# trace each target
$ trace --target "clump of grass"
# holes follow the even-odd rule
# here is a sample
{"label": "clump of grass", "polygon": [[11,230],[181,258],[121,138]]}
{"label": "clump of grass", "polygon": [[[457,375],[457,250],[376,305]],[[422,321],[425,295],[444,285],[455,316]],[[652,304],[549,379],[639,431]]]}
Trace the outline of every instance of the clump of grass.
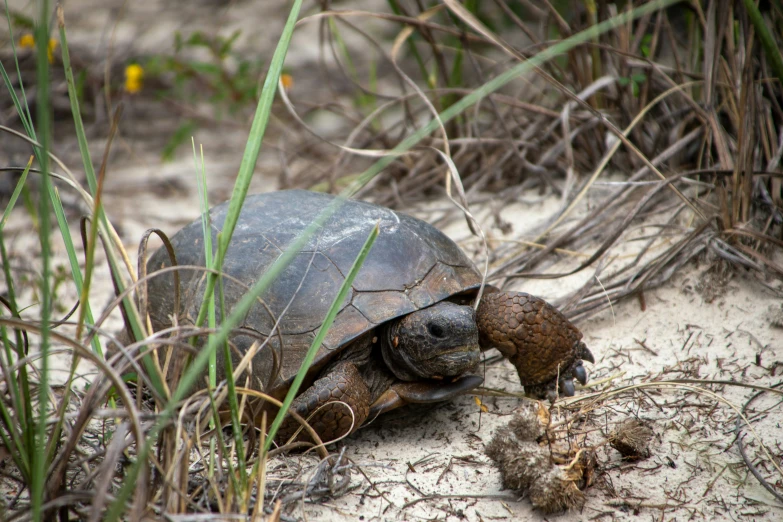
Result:
{"label": "clump of grass", "polygon": [[[131,337],[142,340],[147,338],[145,325],[127,291],[118,256],[127,257],[103,211],[100,200],[106,160],[96,180],[86,142],[69,62],[63,15],[61,9],[57,14],[61,33],[64,63],[68,76],[74,120],[90,191],[82,188],[71,174],[70,185],[78,190],[92,211],[90,229],[86,236],[87,269],[83,285],[74,245],[56,192],[49,180],[49,105],[47,84],[48,65],[46,46],[39,46],[37,84],[40,145],[34,144],[44,195],[52,194],[51,201],[41,196],[38,212],[42,256],[40,321],[31,322],[3,319],[2,329],[5,348],[3,370],[13,398],[14,409],[3,408],[1,435],[18,467],[22,483],[29,488],[29,504],[34,520],[47,517],[65,482],[69,462],[83,432],[94,419],[93,410],[111,394],[120,399],[124,409],[119,418],[126,417],[129,422],[111,422],[107,455],[113,457],[102,464],[104,480],[91,499],[93,516],[114,520],[130,508],[125,502],[132,499],[131,512],[141,515],[155,486],[147,477],[151,470],[148,459],[159,442],[165,450],[177,436],[167,424],[209,356],[224,339],[242,312],[226,317],[219,332],[180,377],[176,389],[170,389],[163,380],[155,359],[147,352],[140,353],[145,369],[137,367],[138,384],[144,383],[159,413],[153,426],[142,427],[133,399],[123,381],[103,360],[98,335],[100,325],[114,306],[121,303]],[[54,332],[51,311],[49,236],[49,210],[52,203],[60,225],[60,232],[72,262],[74,282],[83,299],[75,337]],[[68,393],[52,408],[48,403],[50,385],[48,378],[50,341],[53,337],[71,348],[71,373],[65,389],[69,390],[78,359],[87,357],[99,367],[101,378],[89,389],[73,426],[65,422],[71,397]],[[235,222],[250,180],[287,47],[301,3],[295,2],[262,97],[233,200],[231,221]],[[114,277],[119,300],[96,323],[91,314],[87,298],[99,229]],[[114,479],[113,465],[124,455],[128,443],[135,443],[135,461],[124,474],[123,485],[112,491],[113,501],[106,496]],[[42,361],[38,382],[33,383],[28,376],[27,342],[23,332],[36,334],[40,340],[40,354],[31,359]],[[3,68],[6,87],[13,97],[31,142],[37,139],[26,105],[18,101],[12,82]],[[48,42],[48,4],[44,1],[37,25],[36,42]],[[7,304],[12,315],[18,315],[19,307],[13,297],[14,281],[4,254],[6,282],[11,299]],[[230,226],[224,229],[225,244],[220,245],[214,267],[219,270],[232,230]],[[244,481],[240,505],[247,505],[250,489]],[[96,344],[96,355],[87,352],[83,342]],[[259,285],[261,289],[275,276],[272,271]],[[46,429],[54,412],[56,430]],[[68,436],[62,441],[60,430],[68,424]],[[9,327],[15,329],[15,342],[6,334]],[[134,270],[126,263],[130,277],[135,278]],[[87,485],[94,482],[95,476],[86,476]],[[135,394],[140,400],[142,396],[140,387]],[[126,434],[134,435],[129,441],[124,440]],[[172,465],[173,461],[164,459],[164,464]],[[248,476],[244,469],[239,478]],[[246,300],[254,300],[252,292]],[[13,377],[18,370],[20,379]]]}

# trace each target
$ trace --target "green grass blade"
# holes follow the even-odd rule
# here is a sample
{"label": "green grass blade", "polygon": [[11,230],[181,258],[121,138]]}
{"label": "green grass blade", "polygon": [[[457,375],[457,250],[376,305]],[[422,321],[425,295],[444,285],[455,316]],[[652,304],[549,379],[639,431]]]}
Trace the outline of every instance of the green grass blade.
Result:
{"label": "green grass blade", "polygon": [[754,0],[743,0],[745,8],[761,42],[765,54],[769,59],[781,86],[783,86],[783,59],[781,52],[776,43],[773,35],[770,31],[762,16],[758,6]]}
{"label": "green grass blade", "polygon": [[[57,16],[60,38],[60,45],[71,109],[72,118],[74,123],[77,140],[88,186],[93,197],[97,199],[97,182],[91,156],[88,145],[81,115],[77,89],[70,60],[69,50],[62,6],[57,6]],[[90,279],[87,270],[91,265],[90,255],[85,263],[86,267],[85,280],[83,288],[79,289],[81,298],[81,306],[78,329],[80,330],[84,321],[93,324],[94,320],[87,296],[89,295]],[[106,219],[101,205],[96,205],[93,216],[94,228],[102,220]],[[93,336],[92,341],[93,350],[103,356],[102,348],[99,336]],[[93,250],[96,242],[93,240]]]}
{"label": "green grass blade", "polygon": [[[230,201],[222,232],[222,238],[219,242],[215,268],[219,271],[222,265],[253,175],[265,131],[269,118],[279,79],[296,22],[303,0],[295,0],[272,58],[262,89],[257,108]],[[208,276],[203,302],[196,321],[197,326],[203,324],[207,311],[207,304],[212,298],[217,277],[212,273]]]}
{"label": "green grass blade", "polygon": [[261,145],[270,114],[278,83],[297,18],[301,8],[302,0],[295,0],[270,64],[262,90],[258,105],[238,174],[238,179],[233,190],[225,223],[222,232],[223,236],[219,246],[218,267],[222,267],[222,262],[229,244],[254,172]]}
{"label": "green grass blade", "polygon": [[60,39],[60,44],[64,70],[65,72],[71,110],[74,122],[77,140],[85,172],[85,176],[91,193],[94,197],[97,189],[97,180],[88,145],[81,115],[77,89],[71,64],[69,50],[62,6],[58,6],[57,11],[57,15]]}
{"label": "green grass blade", "polygon": [[[194,139],[191,137],[192,146],[196,170],[197,184],[202,222],[202,230],[205,252],[205,266],[210,269],[214,268],[212,238],[205,167],[203,151],[203,147],[200,147],[200,163],[198,158]],[[209,368],[209,378],[210,386],[214,389],[216,386],[216,358],[214,352],[210,357],[208,368]],[[208,301],[208,315],[207,319],[209,328],[214,329],[216,325],[216,314],[214,301],[214,297]]]}
{"label": "green grass blade", "polygon": [[316,336],[313,341],[289,390],[278,413],[269,429],[263,448],[264,454],[268,451],[280,426],[304,379],[322,343],[351,287],[354,280],[379,234],[379,224],[375,225],[364,244],[339,290]]}
{"label": "green grass blade", "polygon": [[41,145],[38,160],[41,171],[41,189],[38,208],[42,271],[40,289],[40,350],[41,354],[40,379],[38,386],[38,418],[36,422],[36,441],[33,453],[32,479],[30,489],[33,521],[43,520],[44,489],[47,468],[46,449],[48,440],[46,431],[48,410],[50,326],[52,306],[50,280],[51,276],[50,225],[49,219],[50,201],[46,195],[52,193],[52,184],[49,175],[49,153],[51,138],[51,130],[49,66],[47,53],[49,36],[48,28],[49,0],[41,0],[40,5],[39,18],[35,33],[37,53],[36,67],[37,71],[37,127],[40,134],[39,141]]}
{"label": "green grass blade", "polygon": [[[226,470],[231,486],[235,493],[246,491],[237,481],[237,474],[243,476],[246,474],[244,469],[238,466],[236,469],[230,467]],[[220,416],[217,406],[214,400],[214,393],[209,393],[208,397],[210,405],[212,411],[213,423],[217,424],[219,422]],[[222,429],[217,429],[215,432],[215,437],[217,438],[217,442],[221,448],[227,448]],[[241,430],[237,430],[232,428],[234,432],[239,431],[241,434]],[[210,392],[215,391],[214,388],[210,388]]]}
{"label": "green grass blade", "polygon": [[[239,405],[233,373],[233,368],[230,348],[228,342],[224,341],[220,346],[222,346],[223,351],[227,389],[227,395],[231,417],[232,426],[240,426],[241,422],[239,414]],[[238,470],[241,474],[241,480],[242,492],[247,493],[248,479],[246,469],[246,462],[243,441],[242,430],[238,429],[233,429],[234,440],[237,454]],[[224,318],[226,309],[225,305],[223,279],[218,280],[218,293],[221,315]]]}
{"label": "green grass blade", "polygon": [[13,192],[0,221],[0,233],[1,233],[10,215],[23,188],[32,165],[33,157],[31,156]]}

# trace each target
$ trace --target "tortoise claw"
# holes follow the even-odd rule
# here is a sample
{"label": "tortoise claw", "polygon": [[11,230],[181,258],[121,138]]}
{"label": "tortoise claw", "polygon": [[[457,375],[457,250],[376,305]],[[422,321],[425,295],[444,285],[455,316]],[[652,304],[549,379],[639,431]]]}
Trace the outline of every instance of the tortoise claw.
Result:
{"label": "tortoise claw", "polygon": [[560,374],[559,378],[554,378],[547,382],[535,385],[529,385],[525,386],[525,392],[530,396],[539,399],[547,399],[553,404],[559,396],[571,397],[575,395],[576,388],[574,379],[584,386],[587,382],[588,378],[587,372],[583,365],[581,360],[577,360],[571,367]]}
{"label": "tortoise claw", "polygon": [[576,378],[580,384],[585,385],[587,382],[587,372],[580,360],[573,369],[573,373]]}
{"label": "tortoise claw", "polygon": [[563,394],[567,397],[571,397],[575,395],[575,386],[573,380],[569,378],[561,382],[561,389],[563,390]]}
{"label": "tortoise claw", "polygon": [[591,352],[583,342],[579,342],[577,349],[578,358],[582,359],[583,361],[587,361],[591,363],[595,364],[595,360],[593,355]]}

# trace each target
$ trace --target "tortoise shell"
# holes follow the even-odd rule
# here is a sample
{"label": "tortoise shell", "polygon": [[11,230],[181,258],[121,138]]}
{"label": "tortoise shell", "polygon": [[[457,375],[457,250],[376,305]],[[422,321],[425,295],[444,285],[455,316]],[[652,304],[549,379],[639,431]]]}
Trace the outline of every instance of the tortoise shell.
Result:
{"label": "tortoise shell", "polygon": [[[293,379],[329,308],[373,226],[380,223],[380,233],[353,284],[311,367],[311,373],[315,374],[353,340],[388,321],[460,294],[473,292],[482,279],[474,265],[454,242],[434,227],[416,218],[368,203],[347,200],[309,240],[307,244],[261,296],[230,339],[240,353],[244,353],[254,341],[268,337],[279,317],[279,333],[254,357],[252,373],[258,384],[270,392],[285,389]],[[223,287],[226,310],[231,310],[243,295],[335,197],[299,189],[247,196],[223,264]],[[148,281],[149,313],[156,329],[172,324],[175,298],[173,273],[169,272]],[[192,324],[197,316],[206,284],[206,275],[203,270],[181,269],[179,324]],[[171,237],[178,265],[205,266],[205,252],[200,217]],[[228,208],[228,202],[213,208],[210,213],[213,246],[217,244],[217,233],[222,229]],[[162,247],[148,261],[148,274],[171,265],[167,251]]]}

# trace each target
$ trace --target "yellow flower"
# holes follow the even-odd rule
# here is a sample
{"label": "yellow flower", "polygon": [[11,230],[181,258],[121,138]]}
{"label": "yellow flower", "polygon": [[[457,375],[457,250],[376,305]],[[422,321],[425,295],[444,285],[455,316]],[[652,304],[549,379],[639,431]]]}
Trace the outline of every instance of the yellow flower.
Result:
{"label": "yellow flower", "polygon": [[[23,49],[35,49],[35,39],[33,35],[34,34],[26,33],[19,38],[18,42],[18,46]],[[57,41],[51,38],[48,43],[47,50],[47,54],[49,62],[52,63],[54,59],[54,51],[58,45]]]}
{"label": "yellow flower", "polygon": [[57,45],[58,45],[57,41],[53,38],[49,38],[49,44],[46,48],[46,54],[49,58],[49,63],[52,63],[54,60],[54,50],[57,49]]}
{"label": "yellow flower", "polygon": [[287,91],[291,89],[293,85],[294,81],[292,75],[291,75],[287,73],[283,73],[280,77],[280,80],[284,89]]}
{"label": "yellow flower", "polygon": [[55,50],[58,44],[57,40],[51,39],[50,39],[48,43],[47,50],[47,54],[49,63],[53,63],[54,57],[53,51]]}
{"label": "yellow flower", "polygon": [[143,68],[137,64],[131,64],[125,67],[125,91],[132,94],[139,92],[142,89],[144,72]]}
{"label": "yellow flower", "polygon": [[32,50],[35,46],[35,40],[33,34],[28,33],[21,36],[18,41],[18,46],[23,49],[27,48]]}

